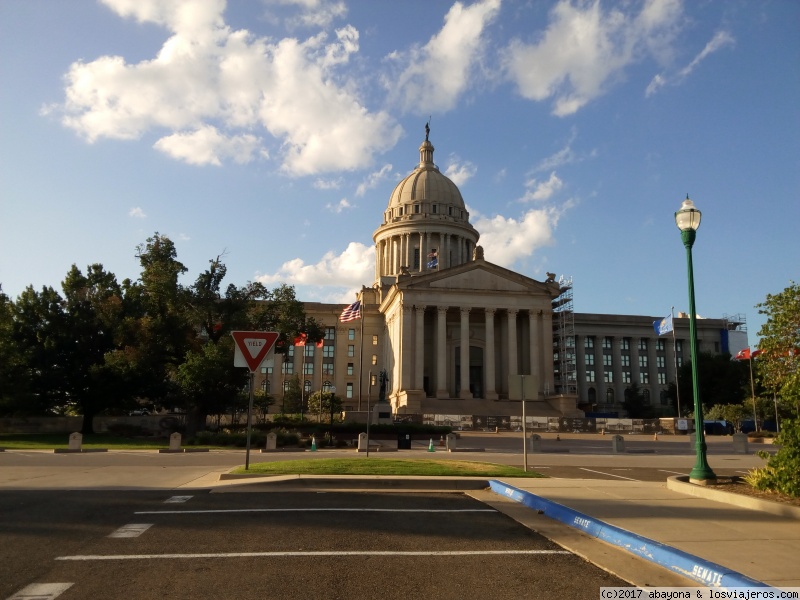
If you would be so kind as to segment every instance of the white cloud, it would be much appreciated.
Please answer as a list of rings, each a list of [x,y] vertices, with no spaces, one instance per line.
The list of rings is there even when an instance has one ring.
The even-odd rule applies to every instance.
[[[608,87],[623,77],[625,68],[647,56],[662,56],[674,37],[682,11],[681,0],[646,0],[639,14],[627,14],[617,5],[605,11],[599,0],[588,2],[575,2],[571,0],[560,0],[551,11],[548,29],[533,43],[526,43],[518,39],[512,40],[506,51],[503,61],[508,77],[518,86],[519,93],[525,98],[537,101],[553,99],[553,114],[560,116],[573,114],[586,104],[604,93]]]
[[[255,278],[265,284],[273,284],[279,282],[295,285],[322,286],[360,287],[374,278],[375,258],[374,246],[369,246],[356,242],[350,242],[345,251],[337,256],[332,252],[327,252],[317,264],[307,265],[300,257],[284,263],[276,273],[270,275],[266,274]]]
[[[290,28],[296,26],[323,28],[328,27],[336,19],[344,17],[347,13],[347,6],[342,0],[277,0],[277,4],[292,5],[300,8],[300,14],[289,18],[287,24]]]
[[[181,132],[161,138],[154,144],[154,148],[172,157],[194,165],[210,165],[221,166],[221,159],[230,158],[241,165],[251,161],[260,148],[260,140],[254,136],[248,134],[228,137],[222,134],[214,126],[206,125],[192,132],[185,133]]]
[[[484,247],[486,260],[509,268],[518,260],[530,256],[539,248],[552,245],[554,240],[554,231],[560,217],[570,204],[566,204],[561,208],[554,206],[529,210],[517,219],[496,215],[490,218],[479,214],[472,219],[473,225],[480,233],[479,244]]]
[[[431,38],[425,46],[412,48],[408,53],[394,51],[387,58],[398,63],[403,70],[398,75],[386,79],[386,84],[395,102],[405,111],[444,111],[453,108],[457,100],[467,87],[471,74],[482,59],[485,48],[484,32],[499,12],[501,0],[483,0],[466,7],[460,2],[455,2],[446,15],[442,29]]]
[[[443,173],[454,182],[459,188],[477,173],[477,167],[469,161],[462,161],[456,154],[451,154],[449,158],[449,164]]]
[[[325,207],[332,212],[339,214],[346,209],[354,208],[354,205],[350,204],[346,198],[342,198],[338,203],[334,205],[329,203]]]
[[[703,60],[711,54],[727,46],[731,46],[735,44],[735,39],[729,32],[723,31],[719,31],[714,36],[705,46],[701,52],[686,66],[677,72],[675,76],[671,78],[662,73],[655,75],[649,84],[646,89],[645,94],[648,97],[655,93],[662,87],[668,84],[677,85],[690,75]]]
[[[382,181],[388,178],[391,173],[392,168],[392,164],[387,163],[378,171],[371,173],[356,187],[356,196],[362,197],[368,190],[376,187]]]
[[[526,192],[520,201],[526,202],[533,201],[538,202],[548,200],[552,195],[563,187],[563,182],[556,174],[554,170],[547,181],[540,181],[533,179],[526,182]]]
[[[172,157],[194,164],[220,164],[223,159],[243,161],[270,154],[260,146],[259,129],[277,140],[275,153],[285,173],[294,176],[361,168],[370,164],[374,156],[395,146],[402,128],[384,111],[370,112],[360,98],[357,83],[339,71],[359,49],[358,31],[349,25],[335,31],[333,40],[323,32],[304,40],[286,38],[275,41],[256,37],[245,30],[233,31],[223,22],[224,0],[187,0],[181,3],[158,0],[104,0],[120,16],[161,25],[171,33],[154,58],[130,64],[121,56],[102,56],[90,62],[73,62],[65,76],[65,102],[60,108],[63,123],[90,142],[105,138],[133,140],[153,132],[167,132],[155,146]],[[338,3],[305,2],[309,9]]]
[[[314,181],[313,186],[315,189],[324,190],[339,189],[343,183],[343,178],[327,179],[319,178]]]
[[[128,216],[130,217],[143,219],[146,218],[146,215],[141,207],[134,207],[129,211]]]

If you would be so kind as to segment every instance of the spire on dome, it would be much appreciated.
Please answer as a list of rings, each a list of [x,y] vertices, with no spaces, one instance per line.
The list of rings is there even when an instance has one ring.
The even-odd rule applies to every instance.
[[[433,160],[433,154],[434,148],[429,140],[430,126],[429,127],[430,119],[425,126],[425,140],[420,147],[420,167],[435,167]]]

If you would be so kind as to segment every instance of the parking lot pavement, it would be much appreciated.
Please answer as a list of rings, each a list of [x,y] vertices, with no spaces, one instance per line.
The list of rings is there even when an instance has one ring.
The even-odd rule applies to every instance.
[[[175,495],[165,492],[40,492],[1,492],[2,536],[13,543],[4,545],[0,567],[0,597],[8,598],[32,584],[71,584],[59,594],[58,599],[93,598],[138,600],[159,597],[203,599],[233,597],[240,599],[274,597],[306,600],[310,597],[407,599],[412,597],[463,598],[509,597],[596,598],[601,586],[622,586],[626,583],[563,549],[492,508],[467,496],[452,494],[390,494],[362,493],[214,494],[202,493]]]

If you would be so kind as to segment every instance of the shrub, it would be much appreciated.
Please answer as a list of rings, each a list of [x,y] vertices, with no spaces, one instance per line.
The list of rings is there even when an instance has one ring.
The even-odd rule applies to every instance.
[[[764,451],[758,452],[758,456],[767,460],[766,466],[752,471],[746,476],[745,481],[756,489],[779,492],[794,497],[800,497],[800,421],[794,420],[787,420],[782,423],[780,432],[774,441],[781,446],[773,456]]]

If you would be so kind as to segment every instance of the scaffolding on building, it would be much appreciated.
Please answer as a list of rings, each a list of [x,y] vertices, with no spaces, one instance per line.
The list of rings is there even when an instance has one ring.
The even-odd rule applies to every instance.
[[[574,312],[573,303],[573,284],[572,277],[567,278],[562,275],[558,281],[560,293],[552,302],[553,316],[554,374],[555,393],[562,394],[577,395],[577,379]]]
[[[746,315],[743,313],[738,313],[733,315],[723,314],[722,319],[725,323],[725,328],[729,331],[736,331],[747,332],[747,326]]]

